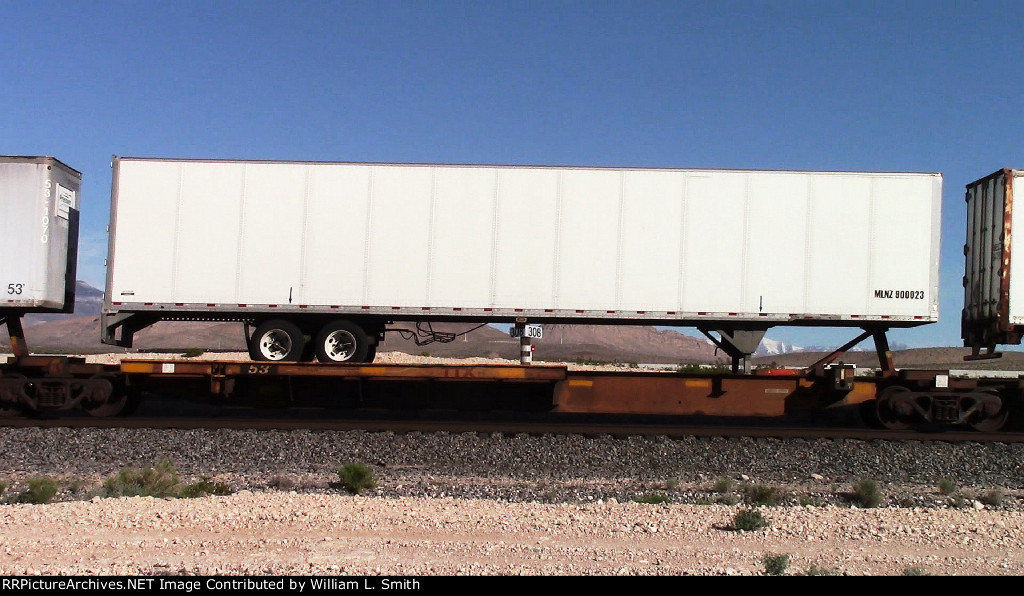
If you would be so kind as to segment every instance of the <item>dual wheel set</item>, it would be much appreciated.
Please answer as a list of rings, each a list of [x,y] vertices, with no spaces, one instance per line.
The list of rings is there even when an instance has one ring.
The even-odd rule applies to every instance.
[[[304,329],[294,322],[284,319],[271,319],[259,323],[247,340],[250,357],[255,361],[311,361],[315,359],[324,363],[355,363],[372,362],[376,354],[377,334],[369,334],[361,325],[350,320],[334,320],[314,329]]]

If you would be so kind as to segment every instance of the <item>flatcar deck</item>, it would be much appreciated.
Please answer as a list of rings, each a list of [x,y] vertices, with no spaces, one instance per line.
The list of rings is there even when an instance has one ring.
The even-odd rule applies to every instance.
[[[423,407],[448,401],[454,392],[478,402],[499,392],[505,396],[497,406],[510,409],[547,407],[554,412],[577,414],[687,415],[771,417],[832,406],[856,406],[875,398],[876,384],[870,380],[850,384],[840,397],[831,384],[791,372],[779,375],[705,375],[669,372],[571,370],[565,365],[514,365],[360,364],[274,363],[239,361],[124,360],[119,369],[133,383],[155,392],[185,380],[207,384],[210,393],[238,400],[256,393],[267,396],[269,387],[277,387],[287,400],[300,400],[314,393],[326,393],[340,399],[357,394],[364,402],[373,399],[388,401],[412,394]],[[515,404],[516,386],[523,390],[523,404]],[[544,395],[544,404],[538,404],[538,394]]]
[[[0,367],[0,413],[6,416],[45,411],[52,412],[80,408],[98,417],[130,413],[146,395],[220,402],[240,406],[375,408],[412,411],[438,410],[542,412],[573,415],[682,416],[766,418],[802,417],[826,421],[840,416],[844,420],[864,418],[897,431],[923,425],[963,425],[990,432],[1001,429],[1009,418],[1008,396],[1016,404],[1022,381],[1016,378],[994,379],[958,378],[945,371],[910,371],[874,376],[855,376],[853,368],[843,365],[827,368],[757,371],[753,374],[712,374],[629,370],[617,371],[572,370],[566,365],[443,364],[335,364],[233,360],[126,359],[119,364],[89,364],[78,358],[58,356],[34,356],[12,359]]]

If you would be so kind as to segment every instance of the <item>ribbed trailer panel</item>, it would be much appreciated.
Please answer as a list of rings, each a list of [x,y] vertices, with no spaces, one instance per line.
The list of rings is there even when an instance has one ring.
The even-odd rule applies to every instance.
[[[107,301],[108,312],[164,310],[183,304],[226,313],[254,307],[388,314],[400,320],[427,316],[565,318],[599,322],[734,320],[778,323],[859,325],[863,320],[884,321],[891,327],[936,322],[941,178],[940,174],[582,168],[122,159],[115,159]]]

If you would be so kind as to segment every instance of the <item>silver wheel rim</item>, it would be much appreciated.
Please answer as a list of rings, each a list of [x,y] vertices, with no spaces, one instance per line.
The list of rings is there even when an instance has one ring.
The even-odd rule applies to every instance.
[[[324,353],[333,361],[339,362],[349,360],[355,354],[357,346],[357,340],[351,332],[344,330],[336,330],[327,335],[324,341]]]
[[[267,332],[260,338],[260,351],[262,356],[269,360],[283,360],[292,349],[292,340],[288,333],[279,329],[275,329]]]

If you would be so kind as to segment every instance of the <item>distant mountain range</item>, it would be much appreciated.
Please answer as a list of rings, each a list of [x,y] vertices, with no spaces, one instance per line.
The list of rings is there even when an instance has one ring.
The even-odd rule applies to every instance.
[[[544,325],[544,339],[534,341],[534,359],[542,361],[586,361],[672,364],[696,362],[709,363],[728,360],[706,339],[648,326]],[[100,343],[100,316],[103,292],[80,280],[76,287],[76,305],[74,314],[29,314],[24,319],[27,344],[32,352],[91,353],[125,351]],[[490,325],[479,327],[475,324],[434,324],[435,330],[458,334],[453,342],[418,345],[410,334],[402,334],[396,329],[414,329],[412,323],[397,323],[389,327],[397,330],[388,333],[381,350],[447,357],[496,357],[519,360],[519,340]],[[196,348],[212,351],[245,351],[244,326],[239,323],[161,322],[136,333],[134,351],[179,351]],[[8,338],[0,335],[0,350],[9,349]]]
[[[806,352],[818,353],[823,352],[831,352],[840,346],[815,345],[809,346],[799,346],[786,342],[764,338],[755,353],[754,356],[768,356]],[[873,352],[875,349],[873,342],[869,340],[865,340],[850,350],[854,352],[868,351]],[[906,344],[898,342],[890,342],[890,350],[905,350],[910,348]]]
[[[804,351],[804,348],[782,341],[763,338],[754,355],[764,356]]]
[[[96,288],[83,281],[79,280],[76,284],[75,293],[75,306],[73,314],[53,313],[35,313],[27,315],[23,318],[23,325],[29,326],[51,321],[65,320],[72,317],[99,316],[103,301],[103,291]]]

